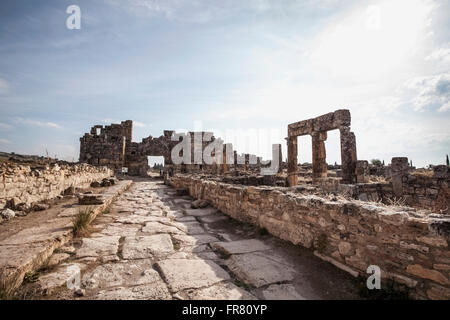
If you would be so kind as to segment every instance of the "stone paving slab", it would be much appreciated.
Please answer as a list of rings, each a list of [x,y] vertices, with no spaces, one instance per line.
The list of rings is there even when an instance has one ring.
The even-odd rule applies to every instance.
[[[169,287],[171,292],[176,292],[191,288],[201,288],[207,286],[226,280],[230,280],[230,275],[222,268],[217,264],[211,261],[196,259],[188,260],[190,259],[171,259],[167,260],[163,260],[156,263]]]
[[[305,298],[298,293],[295,288],[292,284],[275,284],[267,287],[262,293],[263,297],[267,300],[305,300]]]
[[[99,236],[101,237],[89,238],[83,238],[81,249],[77,250],[76,254],[77,258],[90,257],[109,256],[116,255],[118,250],[120,236]]]
[[[219,283],[209,287],[196,290],[188,290],[186,293],[189,299],[194,300],[256,300],[256,297],[242,289],[230,282],[223,283]]]
[[[228,242],[221,242],[211,243],[212,248],[221,252],[227,255],[246,253],[258,251],[268,250],[272,248],[261,241],[256,239],[249,239],[247,240],[243,240]]]
[[[218,238],[215,237],[211,235],[173,235],[173,239],[179,242],[183,245],[185,246],[189,246],[200,245],[218,241]]]
[[[286,281],[292,281],[294,278],[294,270],[286,265],[287,264],[280,263],[261,253],[244,253],[246,254],[233,255],[226,261],[226,265],[235,276],[245,283],[257,288],[266,285]]]
[[[206,216],[210,215],[217,214],[217,209],[213,208],[209,207],[211,208],[195,209],[186,209],[185,211],[186,215],[191,216],[199,217]]]
[[[100,291],[100,292],[92,298],[95,300],[171,300],[171,296],[164,282],[161,280],[151,284],[133,287],[130,288],[126,287],[118,287]]]
[[[162,280],[161,279],[158,272],[152,269],[152,261],[147,259],[142,260],[124,261],[114,263],[109,263],[101,265],[83,275],[82,282],[86,289],[104,289],[112,287],[127,285],[128,286],[133,286],[149,284]]]
[[[165,221],[169,222],[170,220],[169,218],[156,216],[146,216],[134,215],[131,215],[127,216],[120,217],[115,221],[117,222],[127,224],[144,224],[148,222],[157,221]]]
[[[122,255],[124,259],[140,259],[151,258],[155,256],[160,256],[174,252],[173,246],[170,235],[166,234],[158,234],[149,236],[129,237],[125,238],[123,246]]]
[[[224,221],[230,220],[229,219],[227,216],[223,215],[210,215],[208,216],[203,216],[199,217],[199,220],[204,223],[214,223]]]
[[[141,229],[143,233],[154,234],[166,233],[171,234],[182,234],[183,232],[178,228],[174,226],[163,224],[159,222],[147,222],[145,226]]]
[[[56,289],[62,286],[67,286],[67,284],[74,285],[77,276],[79,279],[81,276],[81,271],[87,267],[83,264],[77,263],[72,263],[68,264],[64,264],[58,267],[54,272],[41,276],[38,280],[37,284],[40,290],[45,294],[50,294]]]

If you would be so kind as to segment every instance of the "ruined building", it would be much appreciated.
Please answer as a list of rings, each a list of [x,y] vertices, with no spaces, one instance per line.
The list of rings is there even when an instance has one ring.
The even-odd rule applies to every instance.
[[[105,126],[99,125],[93,126],[90,131],[80,138],[80,162],[96,165],[106,166],[119,173],[123,168],[127,168],[128,175],[146,175],[149,169],[147,156],[160,156],[164,157],[165,168],[174,167],[178,169],[190,171],[208,169],[223,173],[228,171],[228,164],[235,164],[240,163],[238,159],[242,158],[242,167],[246,167],[250,164],[259,164],[262,160],[254,155],[247,154],[239,155],[233,149],[232,144],[225,144],[223,154],[219,162],[220,166],[206,164],[203,159],[195,159],[194,143],[191,145],[190,160],[176,166],[172,163],[171,154],[172,150],[182,139],[184,135],[190,135],[190,141],[194,141],[194,137],[197,133],[201,140],[201,152],[203,152],[209,143],[217,141],[211,132],[189,132],[186,134],[178,134],[171,130],[165,130],[162,136],[155,138],[151,136],[143,139],[140,143],[136,142],[132,142],[132,120],[123,121],[119,124],[113,124]],[[171,136],[176,133],[181,139],[173,141]],[[212,151],[213,156],[219,156]],[[207,135],[208,139],[204,139]]]

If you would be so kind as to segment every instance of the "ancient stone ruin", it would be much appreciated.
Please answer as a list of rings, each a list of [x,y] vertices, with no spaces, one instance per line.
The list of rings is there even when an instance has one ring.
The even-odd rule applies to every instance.
[[[351,130],[351,111],[342,109],[318,117],[289,124],[287,132],[287,162],[283,162],[280,143],[272,145],[272,160],[264,160],[256,155],[239,153],[232,146],[209,132],[178,133],[166,129],[159,138],[148,137],[139,142],[132,142],[133,123],[129,120],[105,126],[97,125],[80,138],[80,163],[64,163],[54,160],[0,153],[0,176],[3,187],[0,191],[0,293],[4,296],[18,297],[32,293],[32,298],[145,299],[355,299],[361,298],[354,278],[361,279],[364,286],[370,270],[380,268],[382,288],[390,287],[397,296],[418,299],[450,299],[450,191],[450,168],[447,164],[417,169],[404,157],[393,157],[389,163],[357,159],[355,134]],[[329,130],[340,130],[341,164],[326,164],[325,141]],[[310,135],[312,139],[312,164],[298,164],[298,153],[307,152],[297,145],[298,136]],[[149,168],[147,156],[164,156],[164,167],[158,170]],[[84,217],[95,227],[87,233],[89,224],[80,226],[80,217]],[[78,274],[81,282],[76,286],[66,285]],[[327,279],[333,279],[340,285],[331,287]]]
[[[342,182],[350,184],[356,182],[356,165],[357,161],[356,148],[356,142],[354,133],[350,131],[351,117],[349,110],[339,110],[314,118],[293,123],[288,125],[288,135],[287,139],[288,153],[288,182],[289,186],[295,186],[298,182],[298,169],[297,165],[298,154],[297,137],[305,135],[311,135],[312,139],[312,155],[313,177],[317,179],[327,177],[326,151],[324,142],[327,138],[327,131],[338,129],[340,131],[342,168]]]

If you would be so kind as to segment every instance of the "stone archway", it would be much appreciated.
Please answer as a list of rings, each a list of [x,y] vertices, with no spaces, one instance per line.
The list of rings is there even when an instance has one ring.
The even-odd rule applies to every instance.
[[[346,183],[350,184],[356,182],[356,164],[357,160],[356,149],[356,141],[354,133],[350,131],[351,118],[350,111],[345,109],[341,109],[318,117],[294,123],[288,125],[288,135],[287,139],[288,157],[288,186],[296,186],[298,182],[298,169],[297,165],[298,149],[297,137],[305,135],[311,135],[312,139],[312,152],[313,174],[313,179],[327,178],[327,170],[325,142],[327,138],[327,131],[339,129],[340,133],[341,158],[342,176],[342,183]]]

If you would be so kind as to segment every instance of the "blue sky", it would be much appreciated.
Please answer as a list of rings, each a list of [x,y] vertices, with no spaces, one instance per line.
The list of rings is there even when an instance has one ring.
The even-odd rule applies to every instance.
[[[135,121],[134,142],[149,135],[160,136],[164,129],[187,130],[200,129],[211,130],[242,151],[270,157],[270,143],[282,143],[284,155],[287,124],[346,107],[352,112],[352,129],[356,134],[358,159],[380,158],[389,162],[392,156],[408,156],[416,166],[443,163],[450,146],[450,1],[390,0],[386,1],[284,0],[209,1],[203,0],[142,0],[44,1],[2,0],[0,4],[0,150],[44,155],[47,149],[50,155],[69,160],[78,159],[79,137],[93,125],[130,119]],[[81,8],[81,30],[66,29],[66,8],[73,3]],[[330,131],[327,143],[327,163],[340,162],[339,135]],[[299,162],[311,160],[311,137],[301,137],[299,148]]]

